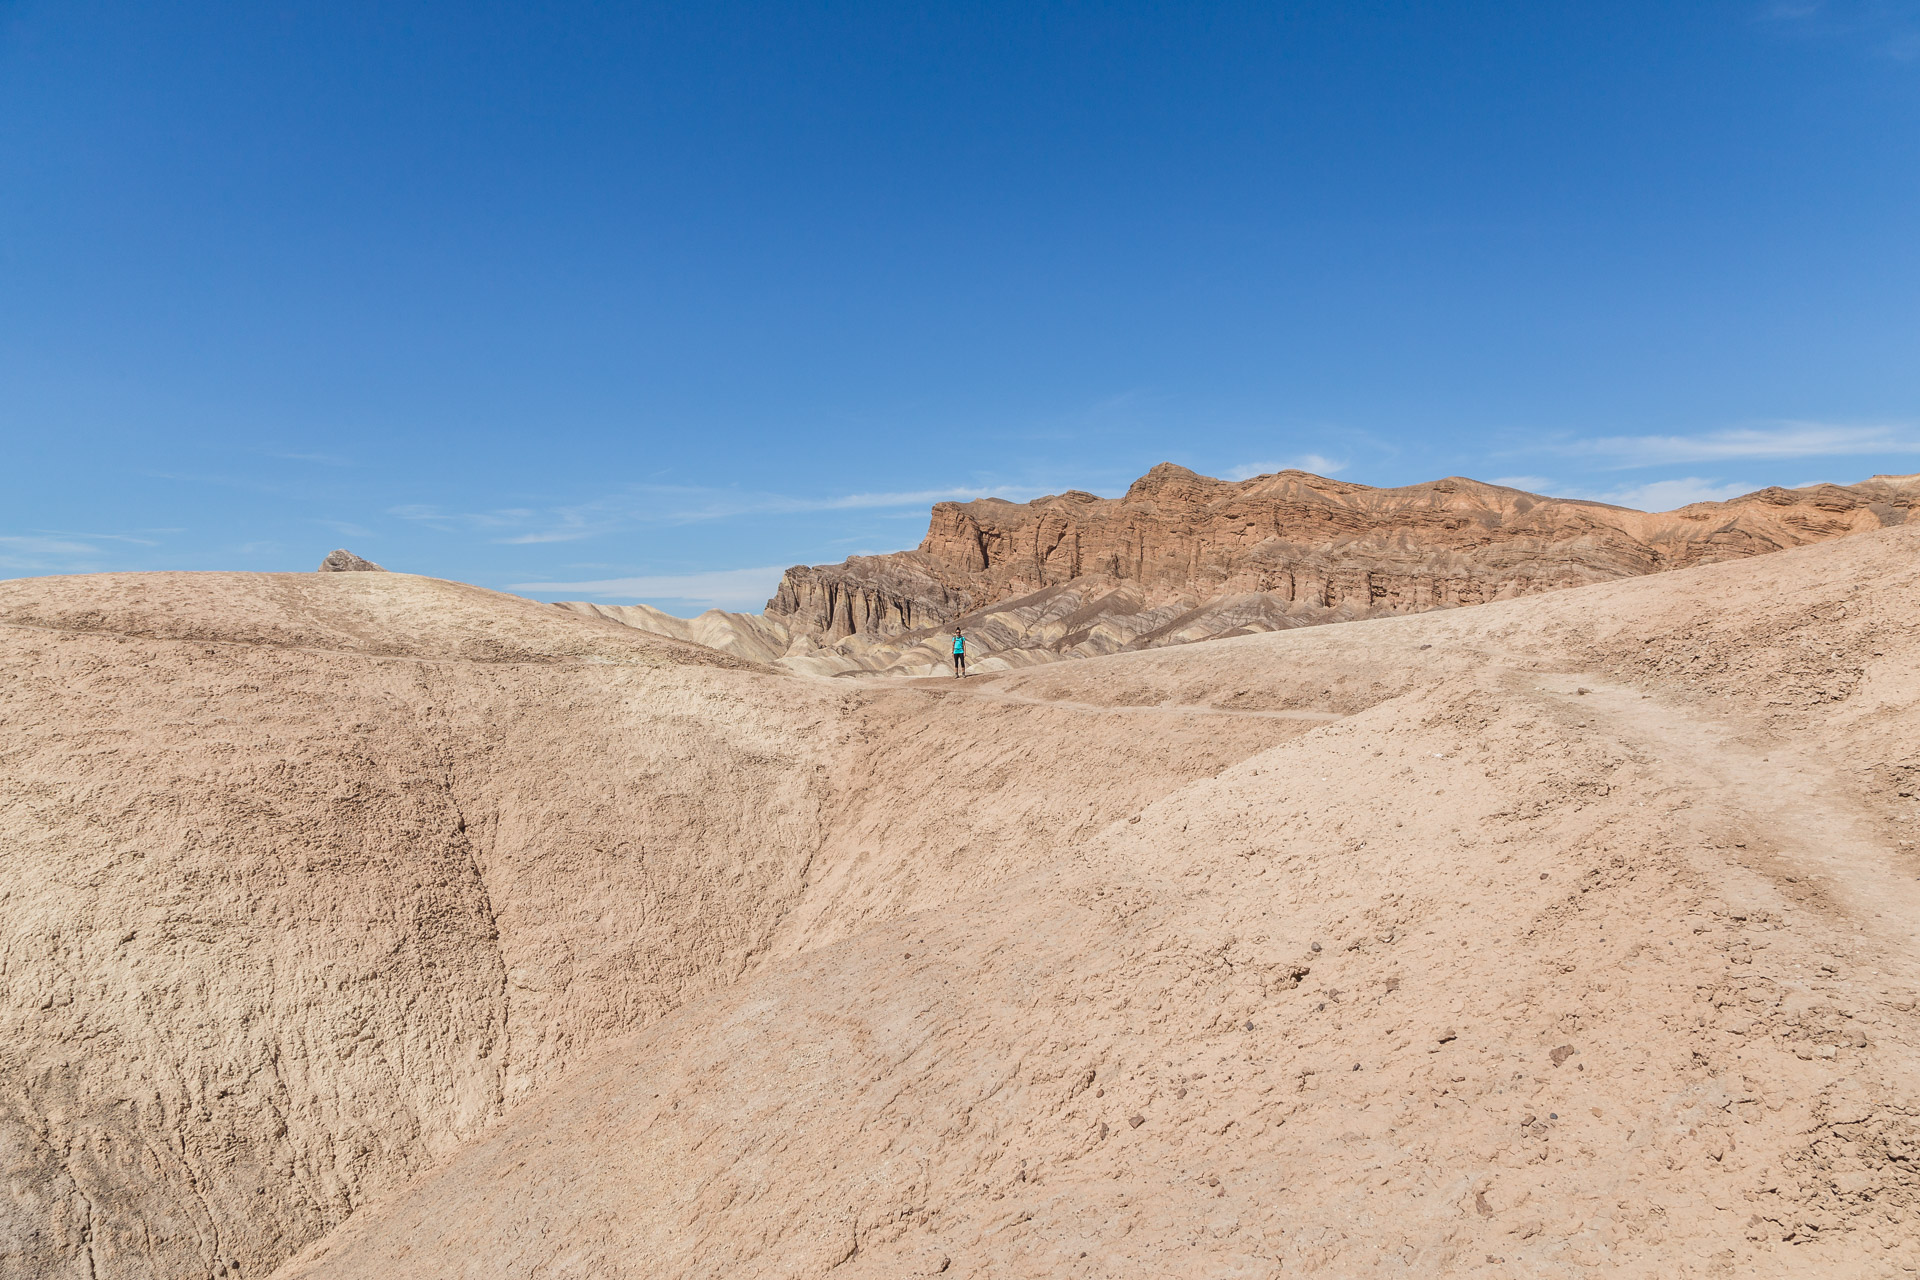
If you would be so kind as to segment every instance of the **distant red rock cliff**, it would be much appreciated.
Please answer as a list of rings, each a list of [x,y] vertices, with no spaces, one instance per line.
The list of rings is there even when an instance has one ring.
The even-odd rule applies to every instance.
[[[1903,522],[1920,496],[1920,477],[1877,477],[1858,485],[1766,489],[1731,500],[1651,514],[1594,502],[1551,498],[1459,477],[1399,488],[1374,488],[1292,470],[1230,483],[1163,462],[1114,500],[1074,490],[1022,504],[993,499],[934,505],[926,538],[912,551],[788,570],[765,616],[828,646],[848,638],[908,638],[959,623],[986,634],[983,650],[1042,647],[1056,652],[1103,652],[1235,633],[1477,603],[1759,554]]]

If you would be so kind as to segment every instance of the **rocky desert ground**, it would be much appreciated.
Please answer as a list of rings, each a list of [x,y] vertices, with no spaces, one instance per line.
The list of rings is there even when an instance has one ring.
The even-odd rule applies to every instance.
[[[1797,548],[1486,603],[1131,651],[953,679],[816,679],[578,612],[403,573],[113,575],[0,582],[0,1152],[0,1275],[24,1277],[434,1277],[1885,1276],[1920,1271],[1920,526],[1882,520]]]

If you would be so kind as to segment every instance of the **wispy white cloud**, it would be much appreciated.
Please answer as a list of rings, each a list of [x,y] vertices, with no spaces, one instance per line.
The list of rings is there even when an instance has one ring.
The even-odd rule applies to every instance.
[[[0,535],[0,570],[42,573],[90,572],[102,567],[103,553],[94,545],[67,537],[52,537],[41,535]]]
[[[136,535],[104,533],[85,531],[51,530],[40,530],[35,533],[55,538],[83,539],[89,542],[98,541],[110,541],[150,547],[161,545],[156,539]],[[156,529],[149,532],[181,532],[177,529]]]
[[[243,491],[267,494],[278,494],[284,491],[281,486],[252,478],[209,474],[153,471],[144,471],[137,473],[153,479],[177,483],[208,485],[239,489]]]
[[[1693,435],[1620,436],[1564,440],[1541,446],[1547,451],[1594,460],[1614,469],[1738,460],[1772,460],[1891,453],[1920,453],[1920,430],[1908,424],[1854,426],[1813,422],[1790,421],[1766,426],[1735,428]]]
[[[1752,492],[1757,487],[1743,482],[1720,483],[1696,476],[1658,481],[1601,492],[1570,493],[1562,496],[1576,496],[1646,511],[1668,511],[1697,502],[1722,502]]]
[[[993,497],[1022,500],[1040,496],[1044,490],[1015,486],[961,487],[902,492],[856,494],[814,501],[802,501],[790,510],[828,510],[929,505],[941,501],[965,501]]]
[[[1083,411],[1086,418],[1103,417],[1133,409],[1156,398],[1150,388],[1136,387],[1107,396],[1094,402]]]
[[[352,459],[341,455],[316,452],[293,452],[265,451],[264,456],[283,460],[301,462],[334,467],[350,467],[355,465]]]
[[[786,568],[782,565],[675,575],[647,575],[575,582],[535,582],[511,584],[509,590],[548,594],[671,602],[703,608],[738,610],[761,608],[774,593]]]
[[[1495,478],[1492,483],[1552,497],[1594,501],[1646,511],[1667,511],[1696,502],[1729,500],[1753,491],[1757,486],[1742,482],[1721,482],[1716,479],[1693,477],[1674,478],[1601,490],[1577,485],[1567,485],[1546,477],[1528,475]]]
[[[387,514],[403,519],[420,523],[443,532],[464,532],[499,533],[532,522],[538,514],[533,508],[503,509],[481,512],[464,512],[450,511],[434,506],[418,504],[406,504],[387,509]]]
[[[1346,469],[1349,464],[1342,460],[1334,460],[1316,453],[1307,453],[1286,461],[1259,461],[1242,464],[1228,468],[1222,477],[1231,480],[1243,480],[1284,470],[1301,470],[1324,476],[1333,476]]]
[[[0,545],[22,554],[63,555],[98,555],[99,549],[89,544],[65,538],[38,536],[0,536]]]
[[[612,528],[598,529],[580,523],[564,522],[559,526],[518,535],[498,538],[493,541],[503,545],[531,545],[570,542],[592,537],[601,532],[612,532]]]
[[[1874,54],[1903,62],[1920,57],[1920,5],[1911,0],[1772,0],[1760,7],[1755,18],[1763,28],[1788,38],[1851,42]]]
[[[816,497],[686,486],[636,485],[591,501],[541,509],[520,507],[478,512],[458,512],[422,505],[392,507],[389,514],[444,531],[481,533],[499,544],[523,545],[580,541],[649,524],[681,524],[763,515],[799,514],[844,510],[884,510],[990,497],[1026,500],[1046,491],[1024,486],[962,486],[895,492],[872,492]]]
[[[52,529],[37,529],[15,535],[0,535],[0,569],[36,573],[85,573],[127,567],[125,546],[149,548],[163,545],[157,538],[144,535],[181,533],[179,528],[143,528],[131,533],[114,533]],[[101,543],[122,544],[102,547]]]

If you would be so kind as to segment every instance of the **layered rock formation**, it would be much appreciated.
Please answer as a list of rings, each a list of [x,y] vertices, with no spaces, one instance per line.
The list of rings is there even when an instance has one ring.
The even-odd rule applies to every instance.
[[[357,555],[344,548],[339,548],[329,553],[317,567],[317,572],[385,572],[384,568],[380,565]]]
[[[935,505],[924,542],[912,551],[789,570],[761,620],[709,612],[700,622],[705,643],[814,673],[925,672],[943,664],[945,634],[957,624],[969,634],[984,670],[1298,626],[1467,605],[1756,555],[1903,522],[1920,496],[1920,476],[1880,476],[1856,485],[1764,489],[1736,499],[1652,514],[1596,502],[1551,498],[1459,477],[1386,490],[1292,470],[1230,483],[1161,463],[1115,500],[1075,490],[1021,505],[997,499]],[[670,635],[681,630],[631,614],[621,620]]]

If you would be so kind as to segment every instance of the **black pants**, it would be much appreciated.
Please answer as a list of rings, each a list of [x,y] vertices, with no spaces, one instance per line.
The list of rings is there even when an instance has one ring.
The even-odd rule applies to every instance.
[[[965,673],[966,658],[964,653],[955,653],[953,656],[953,662],[954,670],[957,675]]]

